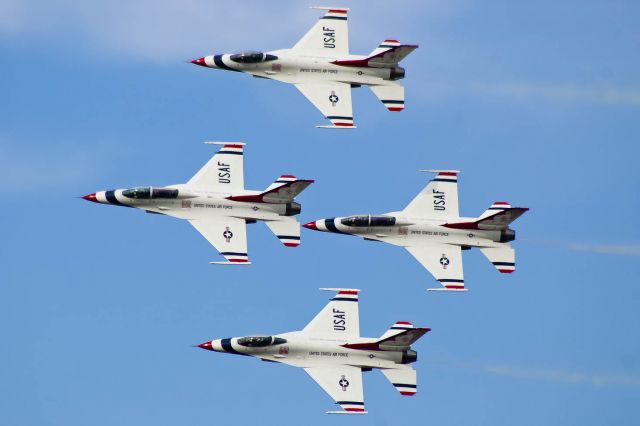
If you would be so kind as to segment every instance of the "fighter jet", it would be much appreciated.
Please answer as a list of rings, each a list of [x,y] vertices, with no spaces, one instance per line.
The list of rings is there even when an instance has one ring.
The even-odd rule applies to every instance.
[[[301,205],[293,199],[314,181],[299,179],[291,175],[282,175],[276,181],[263,191],[246,190],[244,186],[243,159],[243,149],[245,144],[240,142],[205,142],[223,146],[187,183],[160,187],[148,186],[97,192],[83,196],[85,200],[99,203],[138,208],[151,213],[161,214],[187,220],[192,225],[227,259],[223,262],[209,262],[215,264],[250,265],[247,250],[247,240],[246,225],[262,220],[286,247],[294,247],[300,245],[300,225],[294,217],[301,212]]]
[[[500,273],[512,273],[515,269],[515,253],[509,242],[515,240],[515,231],[509,227],[510,223],[526,212],[529,208],[513,207],[506,202],[494,202],[489,209],[477,218],[460,217],[458,211],[458,200],[457,177],[459,172],[455,170],[421,170],[437,174],[427,185],[403,210],[377,215],[358,215],[317,220],[302,225],[308,229],[327,232],[360,236],[367,240],[384,242],[403,247],[440,282],[443,288],[429,289],[431,291],[465,291],[462,261],[462,250],[478,247]]]
[[[352,110],[351,89],[364,85],[368,86],[389,111],[396,112],[404,109],[404,87],[397,81],[405,77],[405,69],[399,66],[399,62],[417,48],[417,45],[401,44],[398,40],[386,39],[368,55],[349,55],[347,15],[348,8],[314,7],[326,11],[320,19],[292,48],[265,52],[247,51],[243,53],[210,55],[191,61],[195,65],[229,71],[243,72],[256,77],[270,79],[293,84],[333,125],[316,126],[326,128],[354,128]]]
[[[410,346],[431,329],[414,327],[410,322],[398,321],[379,338],[360,338],[358,308],[358,289],[334,288],[324,288],[320,290],[337,292],[327,305],[302,330],[281,334],[238,337],[211,340],[197,346],[212,351],[257,357],[264,361],[277,362],[303,368],[342,409],[341,411],[328,411],[329,414],[365,414],[362,377],[362,372],[380,369],[384,375],[402,395],[411,396],[417,392],[417,376],[410,364],[417,360],[417,354]]]

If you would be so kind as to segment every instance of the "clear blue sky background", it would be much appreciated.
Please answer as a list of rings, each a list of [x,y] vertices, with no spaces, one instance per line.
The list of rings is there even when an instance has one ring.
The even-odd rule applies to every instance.
[[[638,226],[640,99],[640,5],[635,1],[427,1],[381,2],[349,1],[351,51],[366,54],[386,37],[421,45],[406,61],[407,110],[389,114],[365,87],[354,91],[355,131],[325,131],[313,128],[324,119],[292,86],[196,67],[185,61],[212,53],[251,49],[268,50],[292,46],[320,15],[305,2],[151,1],[106,2],[5,0],[0,3],[0,169],[2,205],[0,260],[0,425],[41,425],[303,424],[572,425],[639,425],[640,383],[640,233]],[[73,197],[104,189],[185,182],[214,152],[203,140],[245,140],[246,186],[261,189],[283,172],[317,180],[302,196],[302,221],[337,215],[390,211],[404,206],[430,177],[416,171],[422,168],[462,169],[459,186],[461,214],[475,217],[497,199],[532,208],[516,222],[518,271],[511,275],[499,275],[477,250],[464,253],[468,294],[427,294],[435,281],[401,248],[304,230],[301,247],[286,250],[261,223],[249,227],[250,268],[211,267],[207,261],[219,259],[214,249],[185,222],[121,208],[91,204]],[[316,289],[329,286],[361,287],[361,330],[365,336],[377,336],[398,319],[434,329],[417,343],[419,394],[402,399],[378,371],[364,375],[368,417],[325,416],[333,402],[299,369],[199,350],[190,346],[216,337],[295,330],[307,323],[331,296]]]

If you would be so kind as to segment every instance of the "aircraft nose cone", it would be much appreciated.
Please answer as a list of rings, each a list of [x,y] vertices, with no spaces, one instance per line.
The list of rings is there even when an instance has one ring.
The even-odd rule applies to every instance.
[[[87,195],[86,195],[82,197],[84,199],[88,201],[94,202],[98,202],[96,197],[96,193],[92,193]]]
[[[196,64],[194,65],[205,66],[206,68],[205,58],[203,57],[201,58],[195,59],[190,62],[194,64]]]
[[[208,341],[198,345],[196,345],[200,348],[205,349],[213,352],[212,343],[211,341]]]
[[[318,229],[314,220],[303,225],[305,228],[313,230],[318,230]]]

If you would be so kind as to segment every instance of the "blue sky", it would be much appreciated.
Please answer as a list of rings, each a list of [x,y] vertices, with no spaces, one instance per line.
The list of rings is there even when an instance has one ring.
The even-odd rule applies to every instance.
[[[206,1],[52,2],[5,0],[0,5],[0,76],[0,170],[3,213],[0,288],[0,423],[15,425],[118,425],[213,423],[397,424],[401,421],[457,425],[638,424],[640,396],[640,286],[640,232],[637,227],[639,169],[637,144],[640,128],[640,31],[638,2],[576,1],[522,3],[462,1],[349,2],[351,52],[367,53],[386,37],[421,45],[406,61],[407,109],[399,114],[389,114],[365,87],[354,92],[355,131],[315,130],[323,117],[291,86],[196,67],[185,62],[210,53],[248,49],[269,50],[291,46],[318,18],[307,2],[216,2]],[[427,294],[435,282],[409,255],[394,247],[304,230],[300,248],[286,250],[261,223],[249,227],[250,268],[218,268],[207,264],[219,256],[187,223],[131,210],[91,204],[75,198],[98,190],[147,184],[161,185],[185,182],[213,153],[203,140],[246,141],[245,182],[250,189],[264,188],[282,172],[317,180],[301,197],[303,222],[327,216],[388,211],[403,207],[427,182],[420,168],[460,168],[460,211],[474,217],[497,199],[532,208],[516,222],[518,271],[501,277],[477,250],[464,253],[468,294]],[[361,329],[364,336],[377,336],[398,319],[434,329],[417,343],[419,394],[402,399],[378,371],[365,374],[366,418],[325,416],[333,402],[299,369],[198,350],[190,346],[215,337],[290,331],[304,326],[329,297],[317,287],[361,287]]]

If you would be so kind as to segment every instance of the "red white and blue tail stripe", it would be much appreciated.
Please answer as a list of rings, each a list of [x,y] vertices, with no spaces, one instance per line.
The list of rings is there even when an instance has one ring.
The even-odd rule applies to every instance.
[[[248,257],[247,253],[233,252],[221,252],[220,254],[226,258],[228,262],[233,263],[249,263]]]
[[[457,183],[457,176],[460,171],[454,170],[427,170],[427,171],[436,173],[436,176],[431,180],[438,182],[444,182]]]
[[[480,218],[484,218],[488,216],[490,216],[501,211],[503,211],[512,207],[508,202],[500,201],[495,201],[480,217]]]
[[[337,405],[338,403],[344,411],[350,413],[366,413],[364,403],[363,401],[336,401]],[[335,414],[335,412],[330,412],[331,414]]]
[[[349,116],[325,116],[326,119],[330,120],[333,125],[339,127],[354,127],[354,122],[353,117]]]

